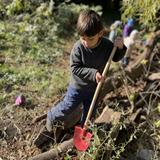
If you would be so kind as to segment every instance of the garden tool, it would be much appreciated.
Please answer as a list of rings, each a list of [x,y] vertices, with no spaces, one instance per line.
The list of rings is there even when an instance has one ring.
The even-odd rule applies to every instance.
[[[74,144],[77,149],[77,150],[82,151],[86,151],[90,144],[90,141],[92,137],[92,133],[88,132],[87,132],[89,120],[90,120],[91,116],[92,113],[98,96],[100,90],[103,82],[101,81],[100,81],[97,86],[91,103],[86,119],[84,124],[83,127],[77,126],[75,126],[74,134],[73,139]],[[102,74],[103,77],[105,77],[108,72],[111,62],[112,59],[116,51],[117,47],[114,47],[112,50],[112,51],[107,63],[106,64]]]

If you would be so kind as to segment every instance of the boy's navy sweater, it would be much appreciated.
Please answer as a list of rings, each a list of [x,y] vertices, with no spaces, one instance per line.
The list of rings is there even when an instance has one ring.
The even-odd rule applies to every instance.
[[[97,85],[96,80],[96,73],[97,71],[101,73],[102,74],[104,68],[108,60],[113,48],[113,43],[109,40],[103,37],[99,45],[92,49],[83,46],[80,40],[76,42],[72,49],[70,58],[71,72],[71,80],[70,84],[75,88],[79,90],[80,89],[88,91],[94,92]],[[126,51],[126,47],[124,45],[123,49],[117,49],[117,50],[112,60],[116,62],[123,58],[124,55]]]

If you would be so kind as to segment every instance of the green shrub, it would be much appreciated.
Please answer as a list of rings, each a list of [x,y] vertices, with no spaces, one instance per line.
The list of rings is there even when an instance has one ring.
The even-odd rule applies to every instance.
[[[124,22],[130,17],[132,17],[138,20],[141,25],[143,25],[151,30],[156,28],[159,24],[160,20],[160,16],[159,18],[158,13],[160,10],[160,1],[158,0],[147,0],[143,1],[137,0],[123,0],[122,3],[121,12],[122,10],[122,17],[121,17]]]

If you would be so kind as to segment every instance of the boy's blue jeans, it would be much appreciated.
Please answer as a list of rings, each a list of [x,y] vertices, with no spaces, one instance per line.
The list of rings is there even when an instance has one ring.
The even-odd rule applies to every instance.
[[[70,123],[70,121],[73,121],[73,124],[77,116],[81,116],[81,126],[83,126],[84,122],[85,122],[90,105],[94,94],[94,92],[90,92],[85,90],[78,90],[74,88],[71,86],[69,86],[65,96],[64,99],[55,106],[52,107],[47,116],[47,129],[52,131],[54,123],[55,122],[59,121],[67,125],[67,123]],[[80,107],[82,103],[83,104],[82,113],[82,117],[81,115],[81,111]],[[95,114],[95,107],[94,108],[92,116],[96,115]]]

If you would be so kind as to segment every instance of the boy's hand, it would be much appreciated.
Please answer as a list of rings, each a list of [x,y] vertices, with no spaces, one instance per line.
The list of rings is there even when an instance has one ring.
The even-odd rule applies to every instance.
[[[121,37],[117,37],[114,42],[114,46],[120,48],[118,49],[123,49],[124,41],[123,43],[123,38]]]
[[[96,82],[99,83],[100,81],[104,81],[104,77],[98,72],[96,74]]]

